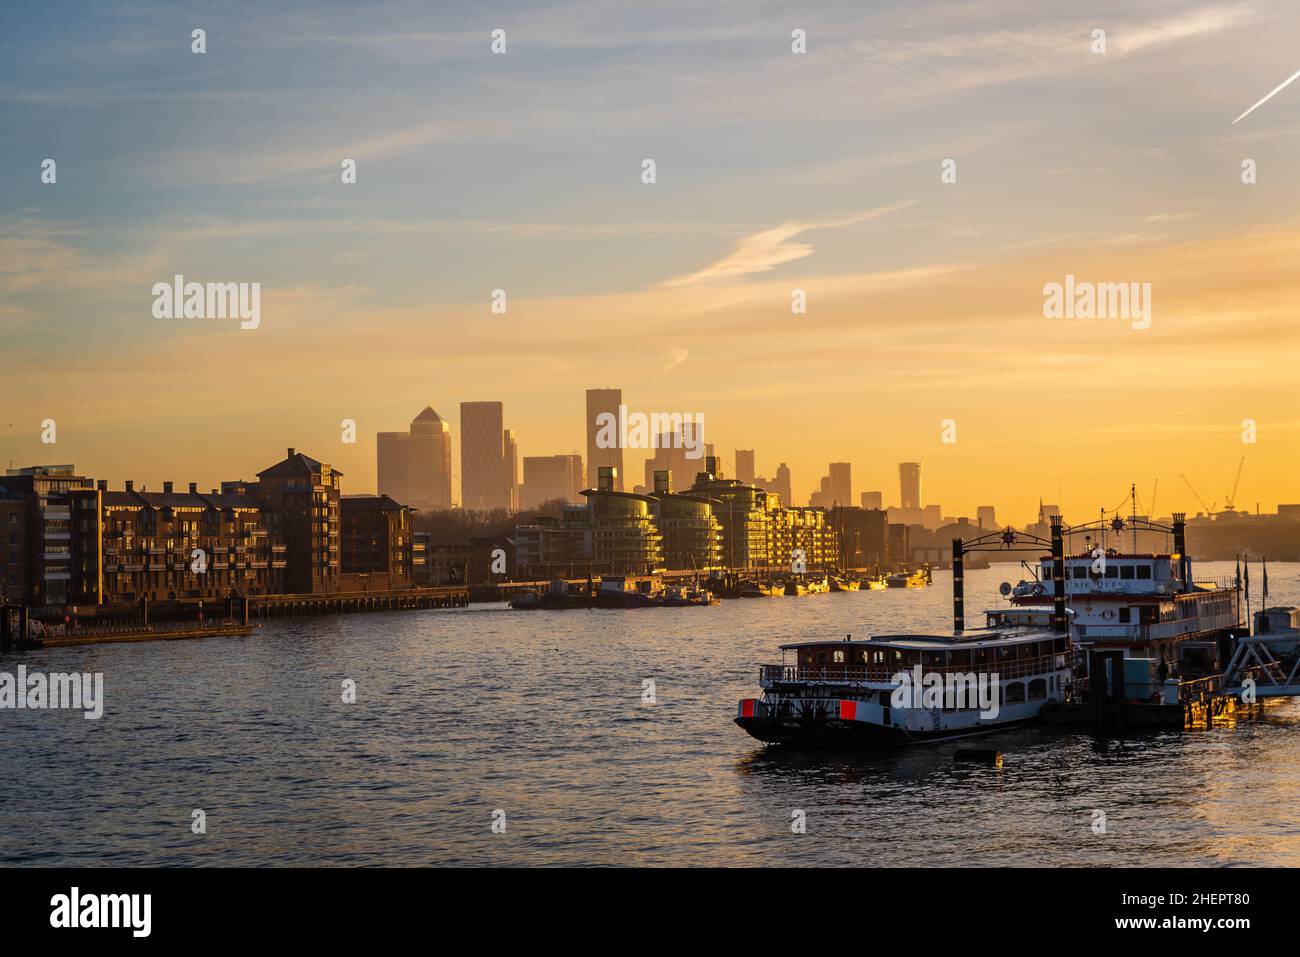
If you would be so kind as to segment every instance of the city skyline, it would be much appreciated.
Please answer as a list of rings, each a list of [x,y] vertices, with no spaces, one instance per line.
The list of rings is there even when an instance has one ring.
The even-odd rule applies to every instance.
[[[795,501],[805,502],[831,461],[853,462],[856,489],[891,491],[898,461],[926,462],[926,499],[970,515],[984,503],[1014,521],[1034,515],[1040,497],[1083,515],[1160,481],[1158,511],[1202,510],[1183,473],[1208,503],[1224,499],[1241,455],[1247,458],[1237,504],[1266,511],[1300,499],[1294,383],[1300,210],[1288,177],[1300,100],[1294,85],[1242,116],[1293,70],[1296,11],[1283,4],[1170,2],[1142,12],[1115,1],[1064,20],[1026,2],[977,11],[943,5],[921,19],[906,4],[837,4],[760,23],[726,2],[708,11],[585,10],[567,17],[511,12],[507,54],[489,52],[490,23],[470,4],[434,14],[391,4],[410,27],[402,36],[375,31],[378,13],[331,4],[329,26],[297,9],[203,13],[210,52],[190,53],[191,14],[161,6],[64,18],[36,10],[0,37],[0,113],[25,150],[0,153],[0,328],[9,362],[1,460],[19,465],[83,461],[114,481],[196,476],[205,485],[253,468],[290,442],[330,458],[362,488],[377,489],[373,434],[401,427],[414,409],[488,395],[508,406],[520,456],[581,453],[582,390],[613,382],[636,408],[702,411],[729,471],[737,448],[756,449],[760,475],[789,462]],[[150,288],[181,274],[199,281],[261,282],[259,325],[154,319]],[[1043,287],[1071,278],[1152,285],[1150,328],[1122,321],[1044,318]],[[643,456],[628,453],[620,475],[635,485]],[[790,52],[793,28],[807,31],[807,53]],[[339,165],[355,159],[357,183],[340,183]],[[342,421],[356,422],[357,445],[339,441]],[[45,157],[58,161],[57,182],[40,181]],[[1105,54],[1090,48],[1099,23],[1110,37]],[[1140,88],[1143,110],[1114,110]],[[642,182],[644,159],[656,161],[656,182]],[[806,294],[806,312],[791,312],[792,291]]]

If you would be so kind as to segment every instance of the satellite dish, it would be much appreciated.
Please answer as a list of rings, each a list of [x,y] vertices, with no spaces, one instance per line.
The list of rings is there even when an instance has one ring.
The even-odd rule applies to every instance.
[[[1008,596],[1012,591],[1012,587],[1009,582],[1003,581],[999,587],[999,591],[1002,596]]]

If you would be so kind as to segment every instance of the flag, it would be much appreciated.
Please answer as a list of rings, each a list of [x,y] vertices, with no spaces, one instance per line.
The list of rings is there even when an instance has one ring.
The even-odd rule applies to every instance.
[[[1263,605],[1267,603],[1268,591],[1268,580],[1266,558],[1262,559],[1263,569],[1262,596]]]
[[[1235,581],[1237,589],[1240,589],[1242,585],[1242,575],[1240,557],[1238,554],[1236,564]]]

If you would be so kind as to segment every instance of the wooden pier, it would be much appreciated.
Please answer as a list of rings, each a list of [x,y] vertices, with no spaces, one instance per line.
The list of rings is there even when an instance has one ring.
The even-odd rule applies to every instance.
[[[465,586],[431,586],[387,591],[349,592],[311,595],[299,594],[256,596],[249,598],[250,616],[258,619],[384,611],[466,607],[471,601],[470,589]]]

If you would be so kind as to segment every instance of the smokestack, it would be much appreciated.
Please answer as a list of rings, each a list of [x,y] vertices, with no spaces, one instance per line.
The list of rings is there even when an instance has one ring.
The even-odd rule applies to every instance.
[[[1178,565],[1183,591],[1191,591],[1191,582],[1190,559],[1186,553],[1185,513],[1173,513],[1173,524],[1174,548],[1178,558]]]
[[[192,495],[197,493],[197,482],[189,482],[189,491]]]
[[[97,481],[97,489],[100,491],[106,491],[108,486],[107,480],[101,480],[103,479]]]
[[[653,474],[654,486],[654,494],[659,495],[671,493],[671,473],[667,470],[655,470]]]
[[[125,491],[129,493],[134,491],[134,485],[133,480],[125,480]]]
[[[163,481],[163,490],[165,494],[169,494],[173,493],[174,486],[172,481]]]
[[[296,449],[290,446],[287,450],[287,457],[292,458],[296,453]]]

